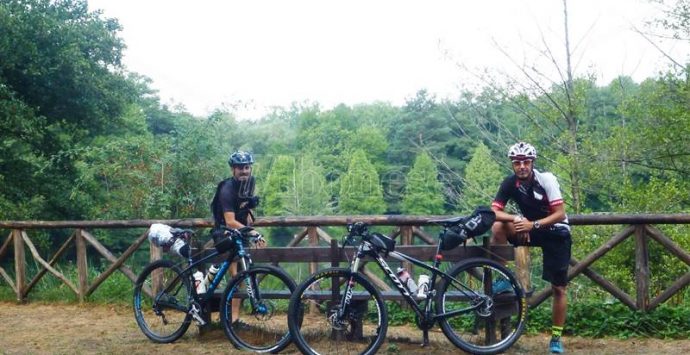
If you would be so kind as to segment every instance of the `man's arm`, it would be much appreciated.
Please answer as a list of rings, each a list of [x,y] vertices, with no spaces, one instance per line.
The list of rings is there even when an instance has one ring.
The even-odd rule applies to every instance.
[[[548,216],[539,220],[541,227],[549,226],[563,221],[566,217],[564,204],[560,204],[552,207],[552,212]],[[525,219],[524,222],[529,229],[532,229],[534,226],[534,221],[529,221]]]
[[[513,215],[506,212],[494,205],[494,206],[491,207],[494,212],[495,212],[497,221],[508,222],[512,222],[516,219],[517,215]]]
[[[226,226],[231,228],[238,229],[246,226],[235,219],[235,213],[227,210],[224,214],[224,218],[226,222]],[[258,247],[262,248],[266,246],[266,242],[262,237],[256,241]],[[252,230],[248,233],[254,237],[261,236],[261,234],[255,230]],[[252,220],[251,213],[248,217],[248,224],[252,224],[253,220]]]
[[[545,227],[565,220],[565,209],[564,204],[559,204],[561,205],[552,206],[552,212],[546,217],[538,220],[540,224],[540,229]],[[521,220],[516,220],[515,225],[516,231],[521,232],[527,232],[531,231],[534,227],[534,221],[530,221],[524,218]]]
[[[236,213],[231,211],[227,211],[223,213],[226,226],[230,228],[237,229],[244,227],[244,224],[243,224],[236,220],[235,214]]]
[[[496,213],[496,221],[505,222],[512,222],[519,216],[510,214],[503,210],[510,199],[509,187],[512,185],[512,181],[509,176],[508,178],[504,179],[500,185],[497,193],[491,205],[492,210]]]

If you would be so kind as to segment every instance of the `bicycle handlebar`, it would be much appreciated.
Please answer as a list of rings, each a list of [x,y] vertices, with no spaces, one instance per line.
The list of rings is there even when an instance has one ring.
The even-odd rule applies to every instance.
[[[355,239],[360,236],[363,241],[366,241],[370,239],[369,237],[368,224],[364,222],[354,222],[356,223],[351,223],[347,225],[348,234],[344,238],[342,245],[343,247],[347,245],[355,245]]]
[[[174,239],[182,239],[186,241],[189,241],[195,234],[194,230],[188,229],[173,228],[169,230]]]
[[[262,234],[256,231],[254,228],[247,226],[242,227],[238,229],[230,228],[225,226],[221,226],[222,230],[224,230],[226,235],[230,234],[229,235],[232,239],[238,238],[255,244],[259,242],[264,239]],[[253,231],[256,233],[251,233]]]

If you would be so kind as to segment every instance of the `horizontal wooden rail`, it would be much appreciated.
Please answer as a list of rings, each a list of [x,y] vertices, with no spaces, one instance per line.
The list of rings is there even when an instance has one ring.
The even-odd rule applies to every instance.
[[[254,225],[258,227],[279,227],[330,226],[343,226],[356,221],[377,225],[404,226],[421,226],[434,225],[433,221],[451,217],[449,216],[418,216],[396,215],[364,215],[356,216],[264,217],[257,218]],[[186,219],[146,220],[70,221],[0,221],[0,228],[15,229],[53,229],[76,228],[147,228],[154,223],[162,223],[177,227],[194,228],[212,227],[214,222],[210,219],[194,218]],[[601,214],[575,215],[569,216],[570,224],[575,225],[664,224],[690,224],[690,214]]]

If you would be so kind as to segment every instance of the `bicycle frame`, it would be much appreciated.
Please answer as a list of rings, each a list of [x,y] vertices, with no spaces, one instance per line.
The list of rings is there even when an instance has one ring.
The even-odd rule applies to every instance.
[[[202,307],[209,302],[214,295],[216,289],[236,256],[239,257],[239,263],[243,270],[247,270],[252,263],[250,255],[245,248],[242,240],[236,239],[235,241],[237,248],[236,252],[226,258],[221,264],[219,270],[212,281],[207,288],[206,293],[201,295],[197,294],[195,286],[190,294],[192,298],[190,301],[196,302]],[[215,250],[208,255],[194,262],[192,254],[187,258],[188,266],[183,269],[179,277],[187,277],[191,279],[193,269],[222,254]],[[176,278],[170,285],[155,297],[156,302],[160,302],[160,297],[170,291],[180,281]],[[254,290],[258,289],[247,280],[246,282],[249,299],[254,303]]]
[[[433,264],[431,266],[424,262],[397,251],[393,251],[388,253],[390,257],[403,262],[409,262],[431,272],[428,295],[421,304],[414,298],[394,271],[392,270],[379,251],[375,250],[366,240],[359,246],[351,265],[350,272],[355,273],[359,272],[360,260],[367,256],[373,257],[378,265],[396,287],[399,292],[420,318],[422,320],[435,320],[441,318],[448,317],[473,310],[481,306],[481,302],[471,307],[442,314],[432,314],[431,307],[433,303],[433,299],[436,294],[435,290],[437,277],[444,278],[456,283],[467,290],[466,296],[469,295],[479,297],[481,296],[459,281],[438,268],[442,260],[442,255],[439,245],[437,248]],[[341,303],[341,312],[344,312],[345,306],[350,303],[348,297],[344,297]],[[347,285],[345,295],[351,293],[350,284]]]

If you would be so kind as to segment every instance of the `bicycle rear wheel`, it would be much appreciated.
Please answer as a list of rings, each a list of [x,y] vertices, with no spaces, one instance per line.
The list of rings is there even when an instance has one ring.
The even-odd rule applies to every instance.
[[[525,327],[527,311],[527,301],[523,290],[510,270],[498,263],[488,259],[476,258],[459,263],[447,273],[455,280],[444,279],[440,285],[436,301],[436,313],[445,315],[438,319],[442,329],[447,338],[456,346],[467,352],[475,354],[493,354],[505,351],[517,341]],[[493,290],[498,285],[503,285],[504,290]]]
[[[295,281],[281,269],[271,266],[252,266],[249,270],[241,272],[237,276],[230,280],[223,294],[220,306],[221,323],[227,337],[237,348],[257,352],[278,352],[285,348],[292,341],[287,327],[288,307],[288,299],[296,287]],[[239,314],[232,314],[232,302],[239,303]]]
[[[135,284],[133,297],[134,313],[137,324],[145,335],[154,342],[161,343],[169,343],[175,341],[185,333],[190,325],[191,317],[189,313],[190,305],[191,286],[189,279],[183,275],[181,269],[169,260],[158,260],[148,265],[139,276]]]
[[[387,329],[387,308],[379,291],[364,277],[359,273],[352,274],[349,269],[332,268],[323,270],[311,276],[299,286],[290,299],[289,318],[289,327],[295,343],[303,354],[375,354],[384,340]],[[347,309],[341,310],[344,298],[350,298],[350,303]],[[352,287],[352,292],[346,295],[346,287],[349,283]],[[338,318],[338,313],[343,313],[342,317]]]

